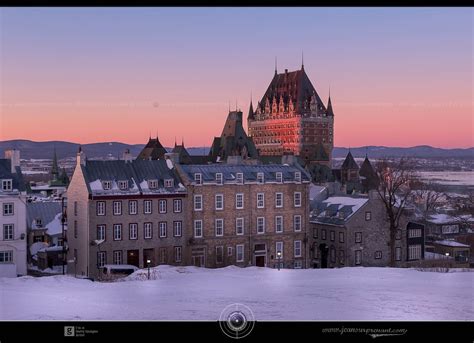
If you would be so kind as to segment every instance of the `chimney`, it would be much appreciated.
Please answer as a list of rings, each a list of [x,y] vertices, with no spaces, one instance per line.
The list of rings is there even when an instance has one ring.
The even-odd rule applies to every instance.
[[[76,165],[76,166],[80,164],[81,165],[85,166],[86,164],[86,157],[83,151],[82,152],[82,147],[80,146],[77,154]]]
[[[132,160],[132,156],[129,149],[125,149],[124,153],[122,155],[122,160],[124,160],[126,162],[131,162]]]
[[[11,171],[12,173],[16,173],[16,167],[20,167],[20,151],[16,149],[7,149],[9,150],[5,150],[4,154],[6,159],[10,159],[11,161]]]

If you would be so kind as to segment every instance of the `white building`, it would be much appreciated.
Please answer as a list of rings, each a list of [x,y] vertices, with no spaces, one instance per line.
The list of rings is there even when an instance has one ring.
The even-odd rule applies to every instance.
[[[5,159],[0,159],[0,227],[1,231],[0,240],[0,277],[14,277],[27,274],[27,248],[26,225],[26,192],[20,168],[20,152],[17,150],[7,150],[5,153]]]

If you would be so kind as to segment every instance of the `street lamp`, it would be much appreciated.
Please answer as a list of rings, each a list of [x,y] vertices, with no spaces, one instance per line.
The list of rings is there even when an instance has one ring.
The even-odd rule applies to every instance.
[[[277,254],[278,266],[278,270],[280,270],[280,263],[282,255],[281,251],[278,251]]]
[[[145,261],[147,262],[148,270],[148,281],[150,278],[150,267],[151,261],[152,260],[148,259]]]

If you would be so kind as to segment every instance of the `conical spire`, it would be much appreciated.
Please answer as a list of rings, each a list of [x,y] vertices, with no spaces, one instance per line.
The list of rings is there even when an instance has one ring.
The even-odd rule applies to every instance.
[[[254,119],[254,113],[252,100],[251,98],[250,104],[249,111],[247,119],[249,120],[250,119]]]
[[[275,55],[275,75],[277,75],[277,58]]]
[[[53,160],[51,172],[53,179],[53,180],[57,180],[59,175],[59,169],[57,159],[56,149],[54,147],[54,151]]]
[[[329,89],[329,94],[327,110],[327,116],[334,116],[334,114],[331,101],[330,88]]]
[[[304,70],[304,53],[302,50],[302,59],[301,70]]]

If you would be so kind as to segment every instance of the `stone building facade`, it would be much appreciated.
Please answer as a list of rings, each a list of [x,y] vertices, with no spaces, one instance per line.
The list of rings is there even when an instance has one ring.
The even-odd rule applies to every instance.
[[[79,153],[76,167],[68,191],[68,207],[67,211],[68,225],[68,272],[75,275],[97,279],[100,274],[100,267],[109,264],[123,264],[134,265],[140,268],[162,264],[180,265],[184,264],[183,254],[185,246],[185,236],[186,190],[180,182],[171,161],[161,160],[99,161],[86,161],[82,153]]]
[[[308,194],[309,184],[309,175],[298,165],[222,164],[176,166],[188,191],[188,218],[190,239],[187,254],[188,264],[209,267],[222,267],[230,265],[271,267],[294,268],[306,268],[308,264],[307,221],[309,210]]]
[[[319,203],[312,213],[310,221],[311,231],[310,244],[312,267],[317,268],[330,268],[351,266],[382,267],[389,266],[390,262],[389,229],[384,206],[376,193],[372,192],[368,196],[362,197],[340,196],[332,196]],[[397,234],[395,256],[396,266],[401,267],[405,266],[410,262],[422,260],[424,255],[424,226],[409,221],[409,216],[402,216]]]

